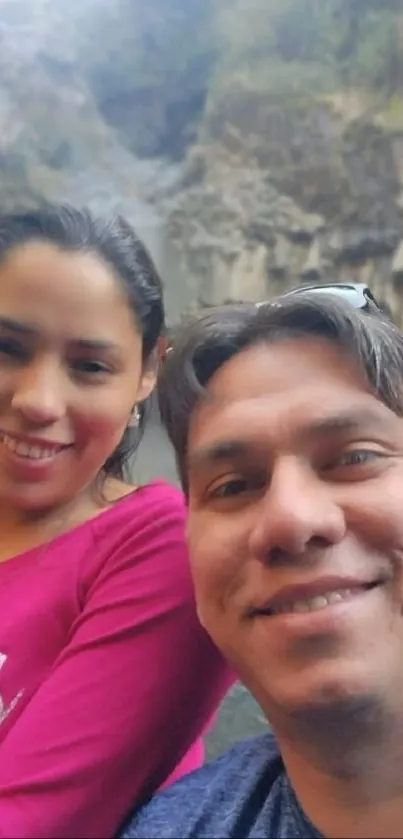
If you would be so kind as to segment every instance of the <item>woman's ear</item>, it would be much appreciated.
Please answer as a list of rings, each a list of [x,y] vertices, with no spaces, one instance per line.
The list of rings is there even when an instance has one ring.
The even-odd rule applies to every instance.
[[[163,362],[169,349],[169,337],[165,334],[159,338],[156,349],[158,358],[158,364]]]
[[[146,363],[142,374],[138,391],[136,401],[141,402],[147,399],[151,394],[155,388],[160,366],[166,354],[169,344],[168,337],[164,335],[159,338],[155,347]]]
[[[136,401],[140,403],[146,400],[151,394],[155,388],[157,379],[157,365],[148,362],[146,367],[143,371],[136,396]]]

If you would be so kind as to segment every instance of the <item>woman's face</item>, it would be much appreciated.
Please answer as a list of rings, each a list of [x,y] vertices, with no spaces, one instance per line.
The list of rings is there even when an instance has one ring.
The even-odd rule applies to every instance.
[[[0,265],[0,502],[16,510],[37,512],[63,506],[92,484],[102,466],[121,440],[134,404],[148,395],[153,385],[153,374],[142,374],[142,339],[120,283],[107,263],[94,253],[64,251],[50,243],[32,242],[12,249]]]

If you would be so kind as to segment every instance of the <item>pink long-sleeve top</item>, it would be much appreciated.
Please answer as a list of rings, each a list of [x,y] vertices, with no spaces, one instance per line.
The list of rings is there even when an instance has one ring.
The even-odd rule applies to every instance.
[[[202,755],[199,739],[233,678],[197,620],[184,537],[184,503],[180,492],[162,482],[155,482],[129,495],[93,519],[60,536],[45,546],[37,547],[0,564],[0,837],[38,839],[66,837],[112,837],[131,806],[141,797],[199,765]]]

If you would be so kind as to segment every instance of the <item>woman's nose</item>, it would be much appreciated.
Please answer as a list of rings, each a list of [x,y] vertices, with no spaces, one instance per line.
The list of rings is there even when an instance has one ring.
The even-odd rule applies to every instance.
[[[51,365],[39,364],[24,370],[18,378],[12,400],[12,408],[19,413],[29,422],[36,424],[51,424],[60,419],[65,414],[65,403],[62,391],[61,372]]]

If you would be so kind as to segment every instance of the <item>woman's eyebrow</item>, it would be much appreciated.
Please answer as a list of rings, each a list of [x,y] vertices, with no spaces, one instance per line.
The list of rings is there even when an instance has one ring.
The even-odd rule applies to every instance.
[[[32,335],[36,333],[35,328],[31,325],[21,322],[5,316],[0,316],[0,327],[6,330],[15,332],[21,335]]]

